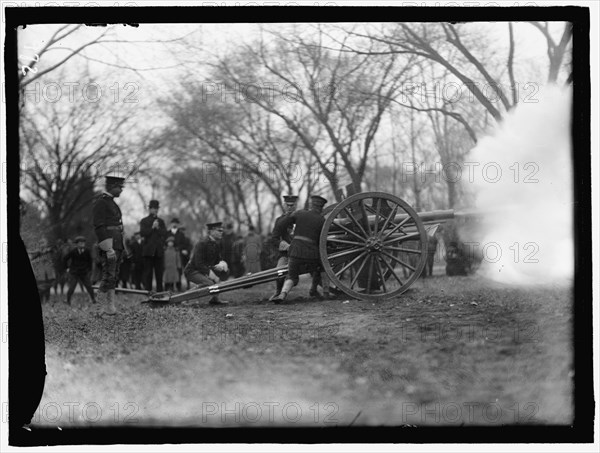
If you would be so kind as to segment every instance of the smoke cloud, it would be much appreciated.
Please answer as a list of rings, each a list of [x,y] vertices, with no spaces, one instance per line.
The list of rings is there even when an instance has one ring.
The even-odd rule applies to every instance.
[[[479,164],[474,179],[478,209],[491,211],[485,222],[486,226],[482,246],[484,257],[480,272],[484,276],[501,282],[513,284],[525,284],[566,283],[572,281],[574,265],[572,212],[573,194],[570,123],[572,95],[571,89],[549,85],[542,88],[536,97],[538,102],[521,103],[509,113],[490,135],[481,140],[472,152],[471,159]]]

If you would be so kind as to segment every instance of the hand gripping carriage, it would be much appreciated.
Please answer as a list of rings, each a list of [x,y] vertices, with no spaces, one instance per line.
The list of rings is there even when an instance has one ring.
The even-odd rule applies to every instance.
[[[403,294],[418,278],[426,265],[428,236],[434,234],[439,224],[454,217],[454,210],[416,212],[408,203],[393,195],[381,192],[365,192],[352,195],[338,203],[328,207],[324,213],[326,220],[321,233],[319,246],[322,265],[332,284],[349,296],[358,299],[375,300],[391,298]],[[135,290],[126,290],[149,296],[148,302],[165,303],[175,303],[270,282],[287,275],[287,267],[278,267],[206,287],[193,289],[179,294],[172,294],[168,292],[157,293]]]

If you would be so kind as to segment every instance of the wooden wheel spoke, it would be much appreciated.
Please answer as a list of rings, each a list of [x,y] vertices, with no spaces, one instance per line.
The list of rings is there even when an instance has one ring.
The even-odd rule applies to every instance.
[[[401,247],[399,247],[387,246],[383,248],[386,250],[390,250],[394,251],[401,252],[416,254],[421,254],[421,250],[409,249]]]
[[[391,244],[404,241],[413,239],[414,238],[420,237],[420,233],[418,231],[413,233],[412,233],[393,239],[384,241],[383,244],[384,246],[388,246]]]
[[[416,270],[416,268],[404,262],[398,258],[384,251],[381,252],[381,253],[392,259],[397,262],[401,265],[413,271],[414,273]]]
[[[399,229],[401,228],[407,223],[412,220],[413,221],[415,221],[409,216],[403,220],[398,224],[381,239],[385,240]]]
[[[359,243],[360,242],[351,241],[330,237],[328,237],[327,240],[329,242],[334,242],[338,243],[351,245],[356,246],[364,246],[364,241]]]
[[[350,267],[363,256],[367,253],[367,251],[363,251],[362,253],[353,259],[340,270],[341,271],[335,272],[336,277],[338,277],[346,270]]]
[[[361,224],[358,221],[347,207],[344,207],[345,212],[347,213],[350,218],[359,228],[364,235],[364,238],[366,238],[370,236],[365,230]]]
[[[392,274],[401,286],[404,286],[404,284],[397,275],[390,263],[384,259],[382,260]]]
[[[341,224],[336,224],[338,225],[336,226],[341,228],[348,233],[354,236],[360,240],[364,242],[365,238],[366,240],[366,236],[364,237],[362,237],[355,232]]]
[[[391,219],[395,218],[395,216],[399,206],[397,205],[396,204],[394,208],[387,217],[378,236],[380,239],[388,225],[391,220]]]
[[[337,259],[345,256],[350,255],[353,253],[358,253],[366,249],[365,247],[361,247],[356,249],[339,252],[332,255],[328,256],[329,261]]]
[[[350,288],[351,290],[354,286],[359,277],[359,276],[368,260],[369,259],[364,259],[362,262],[362,263],[356,273],[352,279],[350,286]]]
[[[387,293],[387,288],[385,282],[385,277],[383,272],[379,263],[378,257],[375,257],[375,262],[378,274],[380,275],[381,281],[383,288],[384,292]]]

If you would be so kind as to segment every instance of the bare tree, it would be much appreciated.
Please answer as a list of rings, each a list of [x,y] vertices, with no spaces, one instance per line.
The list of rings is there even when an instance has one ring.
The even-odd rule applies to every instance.
[[[549,61],[548,82],[557,82],[558,76],[566,54],[569,47],[572,41],[572,23],[565,23],[562,34],[557,45],[550,31],[548,22],[541,23],[533,21],[534,22],[529,22],[538,29],[545,36],[547,43],[547,53]],[[570,81],[571,77],[569,73],[568,81]]]
[[[342,51],[334,52],[323,48],[323,41],[326,37],[320,26],[310,30],[310,37],[297,34],[293,39],[282,33],[268,32],[273,39],[267,43],[264,39],[255,44],[246,46],[235,56],[220,59],[216,65],[218,71],[215,76],[230,90],[267,81],[271,84],[273,97],[255,96],[251,101],[276,118],[297,136],[329,182],[333,192],[337,195],[341,182],[340,168],[359,191],[360,190],[374,138],[391,98],[398,92],[404,74],[410,67],[410,61],[401,64],[395,56],[385,58],[371,59],[349,55]]]
[[[352,32],[353,36],[360,38],[359,44],[339,43],[343,49],[363,55],[379,55],[402,54],[414,55],[423,60],[429,60],[444,68],[470,91],[474,97],[496,121],[500,121],[506,112],[512,109],[518,101],[514,76],[514,61],[515,45],[513,25],[508,23],[509,44],[506,65],[498,65],[499,59],[487,59],[481,48],[481,43],[484,37],[479,34],[471,34],[468,24],[434,23],[424,23],[418,24],[398,23],[377,33],[373,32],[361,33]],[[553,39],[548,28],[548,22],[544,25],[536,22],[532,22],[546,37],[548,44],[548,55],[550,62],[548,81],[556,81],[572,36],[571,24],[566,24],[558,45]],[[508,94],[501,81],[505,70],[508,77]],[[491,94],[495,94],[500,102],[500,109],[491,100]],[[449,112],[439,111],[462,122],[455,112]],[[492,93],[485,92],[488,88],[492,88]]]
[[[18,78],[20,89],[62,67],[75,57],[100,63],[107,66],[138,72],[177,67],[180,65],[152,66],[140,67],[121,60],[115,52],[107,51],[106,45],[111,44],[125,45],[156,44],[174,44],[183,43],[185,38],[195,32],[196,30],[171,39],[127,40],[119,37],[118,28],[124,25],[89,26],[82,24],[57,25],[40,49],[21,48],[19,74]],[[103,51],[101,59],[90,52],[92,48]],[[61,57],[55,57],[50,54],[60,53]],[[33,33],[39,33],[38,29]],[[69,43],[74,43],[71,47]]]
[[[131,121],[131,115],[125,105],[117,107],[106,98],[93,102],[78,100],[71,102],[66,97],[57,102],[26,102],[23,107],[20,125],[21,183],[24,196],[30,200],[44,206],[51,230],[51,235],[55,238],[63,236],[63,229],[77,212],[90,203],[89,192],[81,188],[82,181],[89,180],[93,181],[110,171],[126,176],[134,171],[133,164],[123,153],[127,149],[126,128]]]

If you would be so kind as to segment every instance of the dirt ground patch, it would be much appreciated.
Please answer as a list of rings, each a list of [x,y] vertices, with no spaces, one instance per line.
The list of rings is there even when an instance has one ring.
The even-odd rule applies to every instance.
[[[111,425],[159,426],[229,426],[436,425],[571,424],[573,417],[572,291],[568,286],[512,288],[475,277],[438,277],[419,280],[407,293],[393,300],[375,302],[354,300],[346,297],[324,301],[309,299],[307,282],[304,278],[284,306],[267,302],[273,285],[264,285],[222,295],[232,303],[225,308],[202,304],[195,308],[178,306],[150,307],[137,296],[119,295],[120,314],[113,319],[93,317],[91,308],[73,309],[60,302],[44,306],[47,376],[44,394],[32,424],[44,426],[88,426]]]

